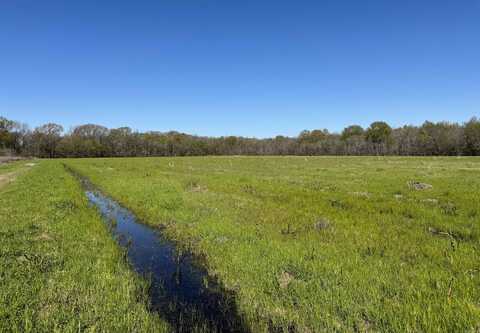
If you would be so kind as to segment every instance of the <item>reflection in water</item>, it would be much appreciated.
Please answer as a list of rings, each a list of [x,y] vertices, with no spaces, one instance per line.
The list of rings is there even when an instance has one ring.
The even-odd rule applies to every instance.
[[[109,226],[118,243],[127,250],[128,259],[135,271],[151,280],[150,294],[152,310],[156,311],[171,324],[173,329],[177,332],[205,331],[212,332],[249,332],[248,328],[243,324],[243,320],[237,313],[234,295],[223,289],[221,284],[209,278],[205,269],[196,263],[191,255],[180,253],[172,242],[165,239],[160,233],[149,227],[138,222],[133,214],[111,199],[96,191],[88,180],[79,177],[85,189],[89,201],[98,208]]]

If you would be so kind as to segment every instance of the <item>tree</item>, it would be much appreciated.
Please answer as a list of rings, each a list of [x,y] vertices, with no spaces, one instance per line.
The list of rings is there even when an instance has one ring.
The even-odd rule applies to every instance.
[[[391,142],[391,138],[392,130],[390,126],[385,122],[381,121],[377,121],[372,123],[366,131],[365,138],[366,136],[366,140],[372,144],[373,152],[378,155],[379,154],[383,154],[387,153],[388,147]]]
[[[324,129],[326,130],[313,130],[311,131],[305,130],[300,133],[298,138],[301,144],[302,143],[316,143],[325,139],[328,135],[328,130]]]
[[[107,138],[107,144],[110,156],[132,156],[131,153],[130,143],[131,141],[132,132],[131,128],[127,127],[119,127],[121,128],[111,129]]]
[[[269,141],[269,147],[268,149],[272,155],[285,155],[294,154],[295,152],[295,140],[296,139],[279,135],[274,138],[274,139]]]
[[[107,148],[106,139],[110,131],[106,127],[94,124],[84,124],[86,125],[81,125],[74,128],[71,134],[72,139],[75,151],[80,153],[80,156],[95,157],[101,157],[106,156]]]
[[[27,124],[23,124],[18,122],[13,122],[13,126],[11,132],[12,144],[11,148],[15,154],[22,154],[27,150],[28,138],[29,137],[31,133]]]
[[[392,138],[393,144],[392,153],[396,155],[418,155],[420,151],[419,148],[418,139],[419,131],[418,127],[408,125],[401,128],[397,128],[392,131]]]
[[[459,155],[463,146],[463,135],[462,130],[458,124],[443,122],[435,123],[427,121],[420,127],[418,141],[424,155]]]
[[[3,117],[0,117],[0,149],[6,149],[12,148],[12,147],[14,140],[11,132],[14,126],[14,122]]]
[[[325,152],[326,141],[330,135],[327,129],[322,130],[313,130],[311,131],[305,130],[300,133],[297,139],[298,145],[297,149],[296,154],[311,155],[317,155],[321,154]]]
[[[480,121],[474,117],[464,125],[465,152],[465,153],[469,155],[473,155],[477,156],[480,155]]]
[[[357,125],[352,125],[345,128],[340,135],[340,139],[343,143],[343,153],[349,155],[360,155],[364,151],[365,143],[365,131],[361,126]]]
[[[363,136],[365,131],[364,130],[361,126],[357,125],[352,125],[347,127],[342,131],[341,135],[341,139],[344,141],[348,140],[349,138],[357,136],[359,137]]]
[[[63,126],[53,123],[48,123],[43,125],[36,128],[33,135],[34,141],[36,142],[38,154],[42,157],[48,157],[52,158],[56,157],[56,149],[57,145],[61,139],[61,135],[63,131]]]
[[[51,123],[38,127],[32,132],[23,124],[0,117],[0,150],[7,150],[14,153],[41,157],[156,156],[219,155],[345,155],[387,154],[402,155],[480,155],[480,120],[473,118],[462,125],[446,122],[426,122],[420,126],[408,126],[392,129],[387,123],[380,121],[374,122],[365,130],[359,125],[348,126],[339,134],[321,130],[303,131],[296,137],[278,136],[274,138],[259,139],[237,136],[213,137],[204,137],[172,131],[166,133],[156,132],[134,132],[128,126],[110,130],[103,126],[92,124],[80,125],[64,135],[62,126]]]
[[[366,133],[366,139],[370,142],[378,144],[385,143],[389,140],[391,135],[392,131],[391,127],[386,123],[381,121],[376,121],[378,122],[373,122],[367,130]]]

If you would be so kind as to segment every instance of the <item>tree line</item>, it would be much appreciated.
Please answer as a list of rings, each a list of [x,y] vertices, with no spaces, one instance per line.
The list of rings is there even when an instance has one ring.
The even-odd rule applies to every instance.
[[[480,155],[480,120],[473,118],[462,124],[447,122],[426,122],[419,126],[410,125],[397,128],[393,128],[383,121],[373,122],[367,129],[357,125],[348,126],[340,133],[332,133],[325,129],[319,130],[303,131],[296,137],[277,136],[273,138],[260,139],[235,136],[217,137],[206,137],[176,132],[158,132],[154,131],[142,132],[135,131],[128,127],[109,129],[101,125],[91,124],[80,125],[68,131],[58,124],[50,123],[31,129],[25,124],[0,117],[0,152],[45,158],[72,157],[123,157],[146,156],[187,156],[210,155],[413,155],[432,156],[436,155],[455,156],[463,155],[476,156]]]

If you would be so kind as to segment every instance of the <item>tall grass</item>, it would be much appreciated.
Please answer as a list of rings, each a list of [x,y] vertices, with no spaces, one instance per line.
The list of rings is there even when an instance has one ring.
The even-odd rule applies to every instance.
[[[131,272],[120,250],[112,239],[96,211],[89,207],[77,181],[66,173],[61,164],[56,161],[41,161],[30,170],[19,175],[14,182],[0,189],[0,332],[134,332],[168,332],[168,326],[157,316],[149,313],[145,281]]]
[[[474,331],[480,329],[479,195],[480,191],[480,158],[322,157],[199,157],[192,158],[97,159],[65,160],[68,165],[86,175],[103,190],[132,210],[146,223],[163,227],[168,237],[205,258],[210,274],[217,277],[237,295],[239,306],[254,331],[276,330],[281,331]],[[428,183],[433,188],[418,190],[411,186],[412,182]]]

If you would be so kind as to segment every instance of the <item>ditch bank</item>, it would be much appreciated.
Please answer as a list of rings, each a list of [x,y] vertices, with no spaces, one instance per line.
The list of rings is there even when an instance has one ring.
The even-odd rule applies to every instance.
[[[249,332],[248,326],[238,312],[234,294],[224,288],[220,282],[210,277],[206,269],[193,254],[184,252],[176,246],[174,242],[170,241],[158,230],[140,222],[134,214],[114,200],[105,195],[87,179],[72,169],[65,165],[66,170],[79,180],[90,203],[97,208],[115,240],[125,250],[125,254],[132,269],[150,281],[149,295],[151,311],[156,312],[169,323],[175,332]]]

